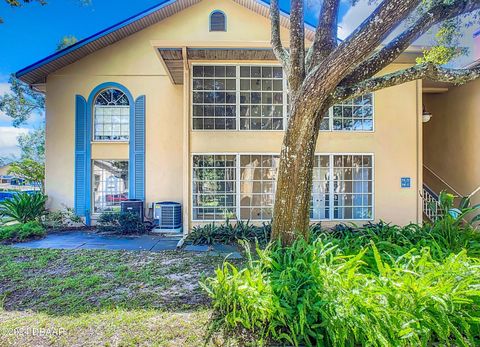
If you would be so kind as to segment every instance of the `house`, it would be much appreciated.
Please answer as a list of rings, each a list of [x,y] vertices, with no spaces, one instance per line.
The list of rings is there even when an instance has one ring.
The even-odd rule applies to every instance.
[[[9,164],[5,164],[7,165],[0,166],[0,184],[5,185],[9,185],[13,182],[11,181],[15,178],[13,176],[9,174],[9,170],[11,169],[11,165]]]
[[[123,21],[17,72],[17,77],[46,94],[46,192],[50,199],[50,207],[72,206],[91,223],[101,212],[114,210],[125,198],[142,199],[148,204],[161,201],[174,201],[182,204],[185,230],[196,224],[233,218],[248,219],[257,222],[271,220],[278,158],[287,121],[288,105],[284,75],[270,48],[270,24],[267,4],[253,0],[170,0]],[[376,92],[333,107],[323,123],[317,147],[311,218],[331,225],[349,220],[359,223],[382,220],[402,224],[422,222],[422,201],[419,193],[422,189],[422,81],[416,81]],[[393,71],[412,64],[421,51],[412,47],[385,71]],[[284,14],[281,21],[283,39],[288,41],[288,15]],[[314,38],[314,26],[305,23],[307,42]]]
[[[471,199],[473,204],[480,204],[480,158],[479,154],[480,142],[480,80],[475,80],[461,86],[456,86],[446,83],[436,83],[426,82],[424,90],[424,104],[426,109],[433,117],[429,122],[425,123],[423,128],[424,148],[424,182],[431,192],[437,195],[440,191],[445,190],[458,196],[468,196],[474,193]],[[467,66],[472,67],[480,65],[480,29],[474,33],[474,61]]]

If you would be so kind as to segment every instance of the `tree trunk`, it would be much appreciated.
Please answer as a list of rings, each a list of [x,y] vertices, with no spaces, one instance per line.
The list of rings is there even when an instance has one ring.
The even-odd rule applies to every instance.
[[[288,127],[285,135],[281,152],[273,217],[272,232],[272,240],[281,240],[283,245],[289,245],[300,236],[307,237],[309,227],[313,169],[316,144],[321,120],[320,117],[315,117],[318,111],[314,109],[306,109],[300,100],[296,105],[292,105],[292,109]]]

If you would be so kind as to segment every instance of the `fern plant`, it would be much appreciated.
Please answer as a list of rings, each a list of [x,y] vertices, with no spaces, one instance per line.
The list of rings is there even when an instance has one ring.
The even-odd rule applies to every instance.
[[[319,240],[312,242],[300,240],[285,248],[278,244],[271,245],[265,250],[257,249],[258,260],[248,260],[246,268],[240,269],[229,263],[218,269],[215,276],[204,281],[202,286],[212,298],[215,314],[211,325],[242,336],[247,332],[257,337],[257,346],[269,340],[296,346],[374,346],[391,347],[430,346],[434,345],[477,346],[480,338],[480,261],[467,255],[465,250],[436,261],[428,248],[412,249],[397,256],[391,256],[372,242],[355,253],[345,254],[338,245]]]
[[[25,223],[38,220],[44,215],[46,214],[46,210],[45,205],[47,200],[47,196],[40,193],[30,194],[24,192],[16,194],[11,198],[0,202],[0,215],[3,217],[10,218],[20,223]]]

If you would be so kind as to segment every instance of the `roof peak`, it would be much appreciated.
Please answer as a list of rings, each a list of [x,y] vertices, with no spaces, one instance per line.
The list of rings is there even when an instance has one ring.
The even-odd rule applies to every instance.
[[[204,0],[165,0],[144,10],[81,40],[74,44],[50,55],[22,69],[15,73],[16,77],[29,84],[34,84],[45,83],[47,76],[55,71],[75,62],[100,49],[110,45],[182,11],[191,6]],[[268,10],[270,3],[265,0],[232,0],[232,1],[264,16],[268,17]],[[282,25],[288,27],[289,13],[283,10],[282,13],[283,18]],[[305,22],[307,30],[310,31],[310,36],[313,36],[314,27],[311,23]]]

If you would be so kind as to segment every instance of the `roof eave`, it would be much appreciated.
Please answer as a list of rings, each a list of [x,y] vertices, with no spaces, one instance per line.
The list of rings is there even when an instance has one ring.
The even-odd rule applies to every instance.
[[[109,35],[115,36],[116,32],[130,25],[135,26],[136,22],[146,21],[146,17],[150,15],[155,16],[155,12],[160,11],[181,1],[185,3],[185,8],[201,1],[199,0],[168,0],[147,9],[120,22],[90,36],[60,51],[54,53],[16,72],[15,77],[29,84],[44,83],[47,76],[62,67],[50,69],[46,64],[55,64],[58,60],[63,58],[67,61],[64,66],[66,66],[82,58],[91,53],[88,53],[82,56],[82,52],[79,53],[80,57],[77,59],[73,59],[67,56],[73,54],[80,49],[84,48],[87,52],[91,47],[85,47],[91,43],[95,46],[95,41],[108,38],[105,37]],[[316,28],[310,23],[306,22],[305,27],[310,37],[313,37]],[[253,3],[256,3],[264,7],[264,11],[269,8],[269,3],[263,0],[249,0]],[[145,28],[142,28],[137,30],[133,27],[126,37]],[[284,11],[280,12],[285,19],[288,19],[290,14]],[[234,0],[236,2],[241,4],[242,0]],[[45,71],[36,71],[45,67]],[[121,36],[120,40],[125,38]],[[181,4],[180,8],[183,9]]]

